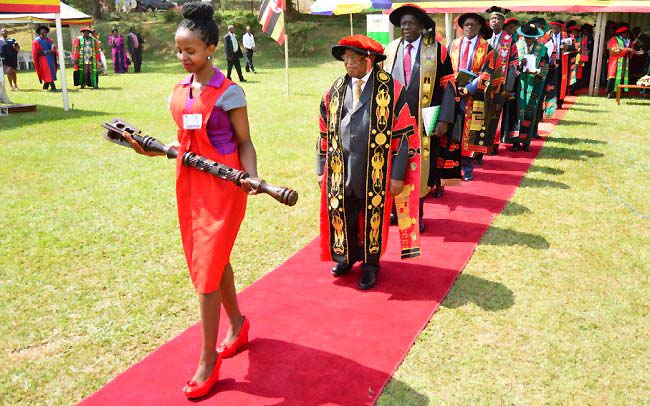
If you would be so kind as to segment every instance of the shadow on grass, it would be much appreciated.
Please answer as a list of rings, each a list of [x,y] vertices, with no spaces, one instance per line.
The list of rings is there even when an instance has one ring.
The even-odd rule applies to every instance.
[[[567,144],[571,145],[580,144],[607,144],[607,142],[598,140],[583,138],[573,138],[559,137],[551,136],[547,138],[546,142],[557,143]]]
[[[226,400],[236,396],[233,391],[254,396],[259,404],[365,404],[380,393],[383,383],[390,377],[387,373],[364,365],[356,361],[331,352],[305,346],[292,342],[269,338],[258,337],[250,341],[243,355],[248,357],[249,366],[244,380],[223,377],[203,400],[211,399],[215,403],[225,404]],[[408,404],[426,404],[426,398],[411,387],[401,381],[393,380],[390,387],[395,396],[409,400]],[[300,368],[299,374],[295,368]]]
[[[480,241],[480,244],[508,246],[526,246],[533,249],[549,249],[550,245],[546,239],[538,235],[501,228],[484,224],[460,221],[448,219],[424,219],[425,231],[422,235],[425,238],[429,236],[442,237],[445,242],[471,242]]]
[[[537,158],[538,159],[549,159],[572,160],[586,161],[589,158],[599,158],[605,156],[602,153],[588,150],[582,150],[559,147],[550,146],[546,145],[543,148]]]
[[[573,106],[569,109],[571,110],[580,111],[591,113],[600,113],[605,112],[608,110],[597,109],[586,107],[583,108],[582,106]]]
[[[593,125],[593,122],[584,121],[570,120],[561,119],[558,123],[562,126],[568,126],[587,125]]]
[[[480,241],[480,244],[508,246],[526,246],[533,249],[546,250],[550,248],[550,245],[544,237],[538,235],[491,226]]]
[[[627,101],[630,99],[623,101],[622,100],[622,104],[629,105],[648,106],[650,106],[650,100],[639,100]]]
[[[565,173],[565,171],[560,169],[553,168],[542,166],[540,166],[534,165],[530,167],[528,171],[534,173],[541,173],[553,175],[561,175]]]
[[[507,309],[513,306],[515,302],[514,292],[501,283],[491,281],[465,273],[461,273],[456,280],[452,288],[442,304],[442,306],[453,309],[461,307],[469,303],[473,303],[485,310],[490,311],[498,311]]]
[[[525,206],[522,205],[512,201],[507,204],[507,206],[502,210],[501,214],[505,215],[506,216],[516,216],[528,213],[532,212],[531,211],[531,210]]]
[[[570,186],[564,183],[560,182],[542,179],[537,179],[525,177],[522,181],[519,186],[522,187],[550,188],[565,189],[570,189]]]
[[[7,130],[29,125],[55,121],[71,119],[72,118],[96,116],[105,116],[106,112],[88,110],[76,109],[65,112],[62,107],[58,107],[42,105],[37,105],[37,109],[36,112],[26,113],[19,113],[10,115],[10,116],[1,118],[0,121],[3,130]]]

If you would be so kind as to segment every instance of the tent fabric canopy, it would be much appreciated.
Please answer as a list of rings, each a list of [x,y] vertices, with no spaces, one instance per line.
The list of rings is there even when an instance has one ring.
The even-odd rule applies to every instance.
[[[60,13],[60,0],[2,0],[0,3],[0,13],[30,13],[34,12],[39,13]]]
[[[564,0],[524,1],[520,0],[500,0],[497,5],[511,10],[521,12],[565,12],[572,13],[595,12],[650,12],[650,1],[644,0],[575,0],[571,2]],[[411,3],[415,3],[424,9],[429,13],[455,13],[476,12],[476,10],[485,10],[494,5],[494,0],[441,0],[437,1],[419,0],[409,0],[411,1],[393,2],[392,10],[406,4]]]
[[[56,19],[54,13],[40,13],[26,13],[20,14],[12,13],[0,14],[0,24],[39,23],[54,23]],[[64,25],[90,25],[92,22],[92,17],[74,8],[63,3],[60,3],[60,13],[61,23]]]

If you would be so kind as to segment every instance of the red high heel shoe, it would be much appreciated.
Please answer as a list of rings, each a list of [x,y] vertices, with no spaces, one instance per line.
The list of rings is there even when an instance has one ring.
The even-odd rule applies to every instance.
[[[223,359],[229,358],[235,355],[242,347],[248,343],[248,335],[250,327],[249,321],[244,315],[244,320],[241,327],[240,331],[237,336],[235,340],[232,344],[228,345],[223,344],[218,347],[217,351]]]
[[[188,381],[186,385],[182,389],[184,393],[188,399],[193,399],[202,397],[208,394],[212,388],[216,383],[218,381],[219,373],[222,361],[222,356],[219,354],[217,354],[217,359],[214,366],[213,370],[209,378],[202,382]]]

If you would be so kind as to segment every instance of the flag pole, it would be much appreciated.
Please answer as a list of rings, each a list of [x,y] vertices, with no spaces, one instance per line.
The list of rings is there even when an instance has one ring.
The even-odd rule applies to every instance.
[[[288,36],[285,30],[284,39],[284,43],[285,65],[285,78],[286,84],[285,95],[288,96],[290,95],[289,78],[289,58],[288,54],[289,50],[288,45]],[[286,31],[286,27],[285,25],[285,29]]]

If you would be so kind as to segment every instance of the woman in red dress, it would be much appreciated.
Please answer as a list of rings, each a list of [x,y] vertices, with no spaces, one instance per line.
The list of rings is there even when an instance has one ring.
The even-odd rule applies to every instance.
[[[200,171],[182,165],[181,158],[187,150],[234,168],[247,171],[252,177],[257,177],[256,151],[250,137],[245,97],[242,88],[228,80],[211,61],[218,42],[219,34],[212,5],[205,2],[188,2],[182,6],[183,19],[179,25],[175,37],[178,59],[190,75],[174,86],[170,100],[170,109],[178,127],[178,141],[174,145],[178,148],[177,175],[177,199],[180,227],[184,251],[191,278],[199,297],[202,332],[202,351],[196,372],[182,390],[188,398],[197,398],[208,394],[217,380],[222,359],[233,356],[248,340],[249,321],[240,312],[237,300],[233,273],[229,257],[246,208],[247,195],[257,193],[245,179],[240,188],[229,182]],[[230,325],[223,342],[217,347],[220,307],[222,303],[229,319]],[[134,141],[130,140],[137,152],[147,155]]]

